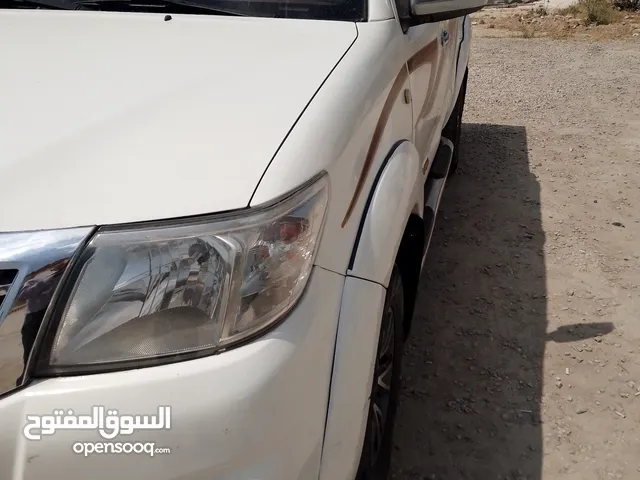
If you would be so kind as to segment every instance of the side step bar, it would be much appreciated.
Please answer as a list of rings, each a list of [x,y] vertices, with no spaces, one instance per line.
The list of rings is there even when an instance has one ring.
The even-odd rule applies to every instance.
[[[441,137],[439,146],[434,159],[426,182],[424,186],[424,215],[425,237],[425,246],[422,260],[422,264],[424,264],[435,225],[435,221],[441,198],[451,165],[454,148],[453,143],[445,137]]]

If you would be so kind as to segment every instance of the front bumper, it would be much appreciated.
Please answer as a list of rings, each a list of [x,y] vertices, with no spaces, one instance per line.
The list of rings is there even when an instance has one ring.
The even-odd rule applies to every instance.
[[[343,276],[315,267],[305,294],[288,318],[274,330],[250,344],[213,356],[174,364],[123,372],[41,380],[0,400],[0,480],[78,479],[235,480],[317,480],[325,423],[337,324],[344,281]],[[145,430],[105,441],[96,430],[60,430],[39,440],[28,440],[23,433],[27,415],[50,415],[57,409],[72,410],[77,414],[90,414],[93,405],[118,410],[121,414],[142,415],[156,414],[159,405],[171,406],[171,429]],[[158,448],[170,448],[170,454],[92,454],[74,453],[72,446],[77,442],[152,442]]]

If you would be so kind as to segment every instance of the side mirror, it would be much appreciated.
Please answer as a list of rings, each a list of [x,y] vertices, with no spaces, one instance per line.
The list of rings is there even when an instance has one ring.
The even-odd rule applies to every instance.
[[[464,16],[468,15],[481,9],[488,3],[488,0],[410,0],[410,8],[411,24],[432,23]]]

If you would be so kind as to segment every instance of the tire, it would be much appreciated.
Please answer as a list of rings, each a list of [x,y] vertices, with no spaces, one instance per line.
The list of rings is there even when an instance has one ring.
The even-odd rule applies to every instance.
[[[400,375],[403,345],[404,294],[402,280],[398,266],[395,264],[386,294],[376,355],[366,432],[356,480],[386,480],[389,472],[393,441],[393,433],[400,389]]]
[[[449,139],[453,143],[454,149],[449,174],[452,175],[456,172],[459,162],[459,153],[460,139],[462,127],[462,119],[466,94],[468,73],[468,69],[467,69],[464,76],[456,103],[449,119],[443,130],[443,136]]]

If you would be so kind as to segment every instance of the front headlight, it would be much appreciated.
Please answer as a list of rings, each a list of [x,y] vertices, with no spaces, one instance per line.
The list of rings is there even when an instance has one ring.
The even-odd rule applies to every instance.
[[[273,206],[231,215],[186,220],[162,224],[99,229],[86,246],[69,277],[70,287],[62,297],[55,334],[49,342],[47,368],[55,370],[101,365],[112,368],[125,362],[156,363],[162,358],[172,362],[176,355],[191,357],[210,353],[263,331],[283,317],[301,296],[310,273],[328,202],[328,182],[325,175]]]

